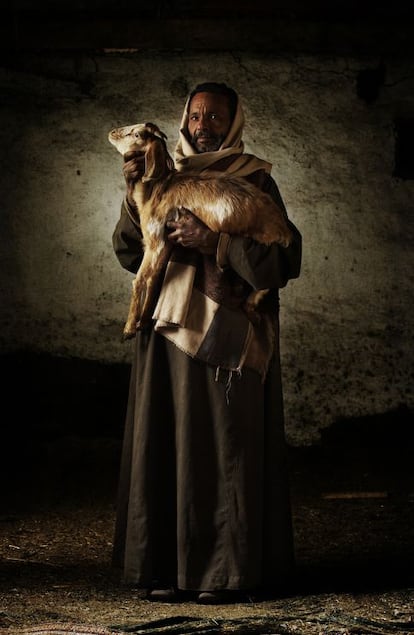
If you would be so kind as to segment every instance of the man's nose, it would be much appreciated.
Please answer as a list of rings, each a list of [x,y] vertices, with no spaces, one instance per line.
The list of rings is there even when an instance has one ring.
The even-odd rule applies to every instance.
[[[209,128],[209,120],[207,117],[201,116],[200,115],[198,122],[197,129],[200,130],[208,130]]]

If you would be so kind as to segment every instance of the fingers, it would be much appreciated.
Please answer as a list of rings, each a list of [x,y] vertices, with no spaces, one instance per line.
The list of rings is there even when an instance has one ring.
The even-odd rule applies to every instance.
[[[179,218],[175,220],[171,220],[167,222],[167,227],[175,229],[181,229],[186,232],[196,232],[201,229],[205,229],[208,227],[188,210],[183,211],[185,212],[180,212]]]
[[[167,224],[168,229],[172,230],[168,235],[168,239],[173,242],[187,248],[195,248],[210,253],[210,250],[214,251],[217,245],[219,235],[212,231],[203,223],[191,214],[185,218],[181,218],[176,221],[169,221]]]
[[[183,216],[176,220],[171,220],[166,223],[168,229],[172,230],[169,234],[169,239],[183,244],[187,245],[189,240],[192,240],[195,234],[197,234],[198,230],[197,226],[191,222],[187,216]]]
[[[193,246],[194,238],[194,232],[189,230],[184,223],[176,221],[169,221],[167,224],[168,229],[172,230],[168,235],[168,239],[173,242],[181,245],[186,247]]]

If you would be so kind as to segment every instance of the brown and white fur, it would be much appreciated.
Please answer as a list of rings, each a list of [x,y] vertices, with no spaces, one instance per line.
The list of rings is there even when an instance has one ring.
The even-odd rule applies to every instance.
[[[178,214],[181,209],[189,210],[214,232],[222,232],[250,237],[261,243],[268,245],[275,242],[287,247],[290,243],[292,236],[284,213],[268,194],[264,193],[241,177],[233,177],[224,173],[212,173],[200,174],[188,173],[180,174],[174,168],[173,160],[168,153],[165,141],[166,137],[155,124],[146,123],[117,128],[109,132],[108,139],[122,155],[131,151],[142,153],[144,158],[145,171],[134,187],[133,198],[136,204],[143,237],[144,256],[133,283],[133,290],[128,317],[124,329],[124,338],[134,337],[136,330],[142,328],[150,317],[154,290],[159,276],[168,261],[173,245],[166,237],[165,226],[167,221]],[[252,313],[267,290],[253,291],[248,299],[245,307],[248,313]]]

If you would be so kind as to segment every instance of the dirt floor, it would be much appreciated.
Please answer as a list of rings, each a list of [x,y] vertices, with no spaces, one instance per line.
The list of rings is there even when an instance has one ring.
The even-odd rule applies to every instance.
[[[34,402],[34,390],[13,407],[22,410],[25,417],[15,418],[4,439],[0,478],[2,501],[0,516],[0,631],[2,635],[32,634],[43,635],[93,635],[102,632],[157,634],[218,633],[316,635],[414,633],[414,471],[412,455],[412,417],[401,412],[354,422],[340,422],[326,434],[318,447],[289,449],[297,568],[289,588],[271,597],[250,597],[241,603],[208,607],[198,605],[191,597],[175,604],[150,603],[142,591],[124,586],[111,569],[110,564],[121,435],[104,424],[123,412],[125,391],[123,377],[119,411],[102,408],[98,414],[103,427],[97,435],[98,421],[77,420],[73,414],[78,410],[88,414],[88,407],[70,398],[62,410],[62,394],[57,400],[59,419],[53,420],[50,398]],[[93,404],[98,396],[89,385],[88,398]]]
[[[32,468],[31,488],[15,489],[12,501],[8,500],[0,520],[1,549],[0,624],[6,634],[56,632],[38,630],[46,623],[68,627],[70,633],[96,632],[96,626],[131,633],[282,633],[286,634],[407,633],[414,632],[414,483],[409,453],[400,449],[368,455],[365,450],[292,449],[290,455],[297,563],[297,571],[290,588],[277,596],[249,598],[243,603],[213,607],[202,607],[191,598],[176,604],[149,603],[141,591],[122,585],[110,567],[119,441],[104,439],[64,439],[44,446]],[[91,628],[84,631],[72,624]],[[384,471],[385,454],[389,469]],[[48,470],[42,471],[40,466],[48,464]]]

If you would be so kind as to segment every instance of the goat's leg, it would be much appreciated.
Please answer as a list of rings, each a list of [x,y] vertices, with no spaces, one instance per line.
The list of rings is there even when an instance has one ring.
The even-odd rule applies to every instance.
[[[260,322],[260,315],[257,309],[258,306],[263,297],[268,293],[269,289],[260,290],[252,291],[247,298],[244,304],[244,309],[250,321],[254,324],[258,325]]]
[[[146,295],[146,283],[144,273],[141,266],[132,284],[132,292],[128,315],[123,332],[123,339],[130,339],[136,336],[137,324],[140,313],[140,307],[143,302],[142,298]]]
[[[168,261],[172,248],[172,244],[167,241],[163,241],[158,247],[157,251],[153,254],[150,271],[146,280],[146,291],[141,310],[140,315],[137,321],[137,329],[142,329],[151,321],[154,305],[155,295],[159,286],[159,279]]]
[[[172,249],[172,244],[161,241],[154,248],[150,249],[146,247],[143,260],[133,282],[133,288],[128,317],[124,328],[123,335],[124,339],[130,339],[134,337],[137,330],[143,329],[150,322],[154,299],[154,294],[157,288],[160,274],[167,262]]]
[[[154,267],[154,254],[145,246],[143,259],[134,280],[132,284],[132,292],[128,316],[124,328],[123,335],[124,339],[130,339],[135,337],[138,324],[140,320],[148,291],[147,286],[148,280],[152,275]]]

